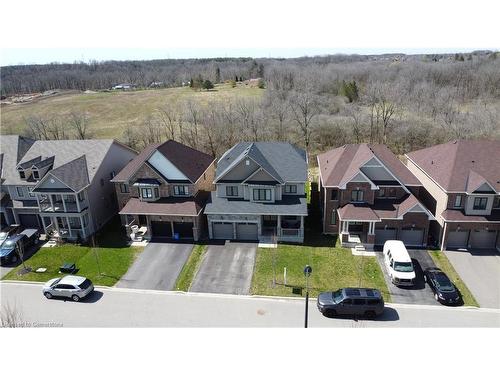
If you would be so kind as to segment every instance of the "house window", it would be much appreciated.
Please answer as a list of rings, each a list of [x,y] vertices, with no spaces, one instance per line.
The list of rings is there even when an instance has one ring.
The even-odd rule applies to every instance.
[[[331,190],[331,200],[334,201],[338,200],[338,190],[334,189],[335,190]]]
[[[238,196],[238,187],[236,186],[226,186],[226,196]]]
[[[111,172],[110,173],[110,179],[113,179],[115,176],[115,172],[113,171]]]
[[[122,183],[120,185],[120,192],[123,193],[129,193],[129,188],[128,184]]]
[[[336,225],[336,209],[333,209],[332,212],[330,223],[332,225]]]
[[[356,190],[351,192],[351,201],[356,202],[363,202],[363,192],[364,194],[363,190]]]
[[[462,197],[461,195],[457,195],[455,198],[454,207],[458,208],[462,206]]]
[[[288,194],[296,194],[297,192],[297,186],[295,185],[285,185],[285,193]]]
[[[154,188],[155,198],[159,198],[159,188]]]
[[[175,185],[174,188],[174,195],[183,196],[188,195],[188,190],[187,186],[179,185]]]
[[[474,203],[473,208],[475,210],[485,210],[487,205],[488,198],[482,197],[478,197],[474,199]]]
[[[21,187],[16,187],[17,193],[17,194],[19,197],[23,197],[24,195],[23,188]]]
[[[35,197],[35,194],[32,192],[33,188],[34,187],[28,187],[29,196],[31,197]]]
[[[385,196],[385,188],[380,188],[378,194],[378,195],[380,198],[384,198]]]
[[[253,200],[256,201],[271,201],[271,190],[269,189],[253,189]]]
[[[143,199],[152,199],[153,197],[152,193],[152,189],[150,188],[141,188],[141,195]]]
[[[19,173],[21,179],[25,179],[26,178],[25,173],[24,171],[20,170]]]
[[[84,199],[84,194],[85,193],[81,192],[79,193],[78,194],[78,199],[81,203]]]
[[[493,208],[497,209],[500,208],[500,197],[495,197],[494,204],[493,203]]]
[[[34,179],[39,179],[39,171],[37,170],[33,170],[32,173]]]

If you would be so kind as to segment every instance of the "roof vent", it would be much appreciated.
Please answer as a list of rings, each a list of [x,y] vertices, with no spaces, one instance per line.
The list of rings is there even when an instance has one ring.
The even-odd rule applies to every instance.
[[[434,164],[434,161],[432,159],[431,164]]]
[[[475,161],[473,160],[470,162],[475,163]]]

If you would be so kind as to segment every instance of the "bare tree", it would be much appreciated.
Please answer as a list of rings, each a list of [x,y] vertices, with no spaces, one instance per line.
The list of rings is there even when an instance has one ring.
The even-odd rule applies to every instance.
[[[198,133],[201,115],[201,109],[198,103],[191,100],[187,100],[184,105],[184,118],[189,126],[188,131],[187,143],[192,147],[196,149],[199,142]]]
[[[22,312],[17,308],[16,303],[12,306],[9,302],[5,303],[5,301],[2,303],[0,315],[0,327],[5,328],[11,328],[22,327],[23,323]]]
[[[179,120],[179,116],[177,110],[170,103],[166,103],[162,108],[158,109],[158,119],[163,125],[165,129],[168,140],[169,139],[175,140],[176,132],[176,128]]]
[[[297,123],[301,132],[306,151],[309,151],[312,131],[311,126],[312,128],[313,119],[319,112],[319,99],[315,93],[310,90],[304,91],[297,91],[292,94],[290,104],[292,112],[293,118]]]
[[[77,139],[84,140],[90,138],[89,129],[89,116],[87,112],[79,112],[71,111],[68,117],[68,123],[75,133]]]

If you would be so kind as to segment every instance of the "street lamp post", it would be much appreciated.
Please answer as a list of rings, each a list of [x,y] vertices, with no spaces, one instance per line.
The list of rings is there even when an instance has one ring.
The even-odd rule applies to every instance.
[[[304,328],[307,328],[308,326],[308,302],[309,296],[308,283],[309,277],[312,273],[312,267],[308,265],[306,265],[306,266],[304,269],[304,273],[306,280],[306,292],[305,311],[305,324]]]

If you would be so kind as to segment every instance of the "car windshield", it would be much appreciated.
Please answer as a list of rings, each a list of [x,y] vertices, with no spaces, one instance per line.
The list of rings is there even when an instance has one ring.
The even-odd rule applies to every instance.
[[[7,238],[8,234],[9,233],[4,232],[0,232],[0,240],[2,240],[6,238]]]
[[[15,243],[11,241],[6,241],[8,242],[3,243],[1,247],[2,250],[10,250],[14,249],[15,245]]]
[[[454,287],[453,285],[446,275],[442,274],[437,274],[436,276],[436,280],[437,288],[441,291],[449,292],[454,291]]]
[[[332,292],[332,298],[335,302],[339,302],[342,298],[342,294],[340,290],[339,290]]]
[[[61,279],[59,278],[55,280],[54,281],[50,286],[51,286],[51,287],[58,283]]]
[[[395,262],[394,265],[394,270],[400,272],[413,272],[413,266],[411,262]]]
[[[81,289],[86,289],[91,285],[91,281],[89,279],[85,279],[85,281],[80,284],[79,287]]]

